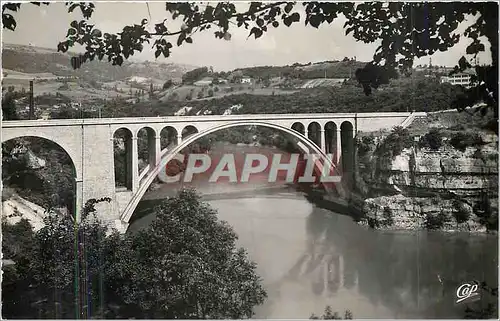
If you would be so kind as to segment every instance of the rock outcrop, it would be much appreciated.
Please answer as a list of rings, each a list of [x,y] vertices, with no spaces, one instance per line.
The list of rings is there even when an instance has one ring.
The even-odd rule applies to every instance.
[[[498,140],[495,134],[480,133],[482,144],[466,148],[465,151],[458,150],[447,142],[447,138],[443,138],[443,144],[438,149],[420,148],[417,141],[410,147],[403,148],[400,154],[394,157],[375,152],[375,150],[363,151],[362,156],[358,147],[358,162],[355,175],[356,184],[355,189],[359,199],[363,200],[356,205],[364,214],[365,218],[362,222],[378,228],[407,229],[430,228],[451,231],[457,230],[482,232],[497,229],[498,205]],[[381,140],[379,138],[374,140],[374,145]]]

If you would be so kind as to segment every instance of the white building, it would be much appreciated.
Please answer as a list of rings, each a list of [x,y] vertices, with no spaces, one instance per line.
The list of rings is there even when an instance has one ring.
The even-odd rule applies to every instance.
[[[252,82],[252,78],[248,77],[244,77],[241,79],[241,83],[244,84],[251,84]]]
[[[234,105],[227,109],[226,109],[222,115],[231,115],[233,112],[234,111],[241,109],[244,106],[241,104],[236,104],[238,105]]]
[[[183,116],[187,114],[192,108],[192,107],[185,106],[183,107],[173,114],[176,116]]]
[[[471,76],[476,73],[467,70],[466,71],[449,76],[445,76],[441,77],[441,83],[449,83],[453,85],[461,85],[467,87],[471,86]]]
[[[193,83],[193,85],[198,86],[207,86],[211,84],[212,84],[213,80],[214,79],[210,77],[206,77]]]

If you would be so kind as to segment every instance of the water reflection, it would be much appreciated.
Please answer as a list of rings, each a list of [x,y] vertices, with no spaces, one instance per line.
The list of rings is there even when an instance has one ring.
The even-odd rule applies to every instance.
[[[465,305],[455,305],[455,290],[461,283],[475,279],[493,285],[498,284],[497,268],[498,264],[498,238],[493,236],[417,231],[379,231],[357,225],[351,217],[334,213],[311,204],[303,194],[288,190],[257,188],[254,192],[247,190],[238,191],[231,185],[217,184],[216,188],[198,188],[200,194],[206,192],[205,199],[218,210],[219,217],[233,226],[239,237],[239,245],[247,249],[252,259],[257,262],[259,274],[263,277],[269,297],[265,304],[257,309],[257,318],[307,318],[313,313],[320,314],[326,305],[331,305],[334,311],[352,310],[355,318],[464,318]],[[148,193],[136,212],[148,213],[154,199],[166,197],[165,191],[157,190]],[[150,214],[134,222],[129,229],[131,232],[149,223],[153,218]],[[474,305],[497,301],[487,296]],[[223,195],[230,192],[231,199],[217,199],[217,195]]]
[[[250,256],[259,264],[259,273],[263,276],[269,292],[269,299],[257,316],[270,318],[309,317],[311,313],[320,313],[326,304],[331,304],[333,308],[339,311],[350,308],[356,318],[372,317],[403,318],[463,318],[465,305],[454,305],[456,287],[463,282],[476,279],[497,285],[498,244],[496,237],[424,232],[384,232],[367,229],[355,224],[350,217],[336,214],[313,206],[303,200],[253,199],[226,201],[211,201],[212,205],[218,209],[221,218],[232,224],[239,235],[241,245],[249,249]]]

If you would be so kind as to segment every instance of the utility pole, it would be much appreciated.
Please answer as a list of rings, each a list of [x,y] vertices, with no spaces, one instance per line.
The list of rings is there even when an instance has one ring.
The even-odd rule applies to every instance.
[[[34,118],[34,102],[33,85],[33,80],[30,80],[29,83],[30,88],[29,97],[29,120],[33,120]]]

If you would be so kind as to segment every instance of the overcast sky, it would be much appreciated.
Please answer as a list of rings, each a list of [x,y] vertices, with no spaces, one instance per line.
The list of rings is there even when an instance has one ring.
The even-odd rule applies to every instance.
[[[215,39],[212,30],[196,34],[193,38],[193,44],[185,44],[180,47],[174,47],[171,57],[166,59],[161,57],[157,61],[190,64],[200,66],[213,66],[215,70],[230,70],[240,67],[267,65],[283,65],[298,62],[302,63],[341,59],[346,56],[355,57],[361,61],[370,61],[377,45],[357,42],[350,36],[346,36],[342,28],[344,21],[339,19],[331,24],[324,24],[318,29],[304,26],[302,22],[288,28],[284,26],[277,29],[270,28],[269,32],[257,40],[251,38],[247,39],[248,31],[242,28],[231,29],[232,39],[229,41]],[[58,41],[64,40],[70,21],[82,19],[79,9],[72,14],[68,14],[64,3],[55,3],[39,7],[25,3],[15,15],[18,24],[15,31],[3,31],[2,42],[53,48],[57,48]],[[168,16],[163,2],[149,2],[149,11],[146,2],[98,2],[92,21],[102,32],[118,32],[126,25],[140,22],[144,18],[149,18],[149,13],[153,22],[159,22]],[[468,42],[463,41],[446,53],[438,52],[432,56],[432,65],[454,65],[464,53]],[[154,60],[153,49],[146,48],[140,55],[134,57],[143,60]],[[487,53],[480,57],[480,62],[489,63],[489,47]],[[416,63],[429,64],[429,57],[419,59]],[[178,20],[168,23],[178,27]],[[244,2],[240,6],[247,6]]]

